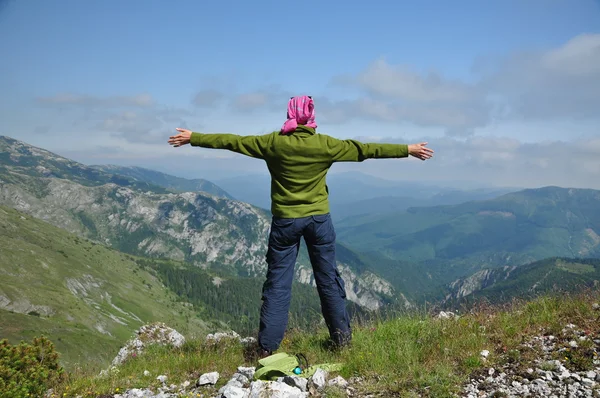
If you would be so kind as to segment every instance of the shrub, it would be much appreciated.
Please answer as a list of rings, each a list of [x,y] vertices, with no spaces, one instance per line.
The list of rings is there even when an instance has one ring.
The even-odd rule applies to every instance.
[[[58,356],[52,343],[44,336],[33,338],[32,345],[22,341],[19,345],[10,345],[6,339],[0,340],[0,395],[4,398],[14,398],[43,396],[49,386],[61,380],[64,374],[63,368],[58,365]]]

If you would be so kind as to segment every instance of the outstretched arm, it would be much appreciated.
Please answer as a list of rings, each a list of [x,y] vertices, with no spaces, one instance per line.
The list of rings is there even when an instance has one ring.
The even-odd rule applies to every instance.
[[[186,129],[176,128],[180,133],[171,137],[168,142],[175,147],[190,144],[194,146],[217,149],[224,149],[239,153],[256,158],[264,159],[265,149],[267,146],[267,140],[270,135],[254,136],[243,136],[232,134],[204,134],[192,132]]]
[[[409,145],[403,144],[365,143],[350,139],[344,140],[339,140],[332,137],[328,137],[328,146],[333,162],[348,162],[350,161],[361,162],[366,159],[375,158],[402,158],[412,156],[424,160],[431,158],[434,151],[426,147],[427,143],[413,144]]]

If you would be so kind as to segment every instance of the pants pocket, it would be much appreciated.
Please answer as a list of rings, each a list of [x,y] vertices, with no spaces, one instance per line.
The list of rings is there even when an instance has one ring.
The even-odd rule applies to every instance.
[[[339,289],[341,297],[344,298],[346,298],[346,293],[345,284],[341,276],[337,270],[336,271],[336,283]]]

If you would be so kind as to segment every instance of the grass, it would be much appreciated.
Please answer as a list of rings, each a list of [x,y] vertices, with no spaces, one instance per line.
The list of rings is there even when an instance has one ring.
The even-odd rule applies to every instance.
[[[480,306],[456,319],[438,319],[425,313],[402,314],[392,320],[377,320],[354,325],[353,344],[340,352],[332,352],[326,347],[327,333],[323,328],[315,331],[289,330],[279,351],[305,354],[311,364],[339,362],[344,364],[340,374],[347,379],[360,378],[352,385],[362,394],[380,394],[403,397],[452,397],[470,377],[486,370],[490,367],[511,366],[526,368],[541,354],[533,349],[525,349],[522,343],[529,341],[535,336],[554,334],[560,344],[568,345],[568,337],[560,337],[562,330],[569,322],[595,336],[600,336],[599,311],[593,309],[591,304],[600,300],[600,292],[596,290],[573,295],[545,296],[528,302],[515,301],[502,307]],[[138,357],[129,359],[117,372],[103,378],[97,377],[98,369],[80,369],[70,373],[67,381],[55,389],[55,397],[82,395],[84,397],[95,397],[119,392],[129,388],[158,387],[157,374],[168,375],[168,384],[178,384],[186,380],[193,384],[202,373],[216,371],[222,376],[215,390],[221,387],[240,365],[255,366],[244,359],[243,348],[237,344],[210,346],[199,340],[191,340],[178,349],[154,347]],[[583,345],[572,349],[560,360],[573,371],[590,364],[590,347]],[[325,396],[340,397],[345,396],[345,391],[329,387]],[[483,359],[479,353],[483,350],[489,350],[489,358]],[[151,376],[143,376],[145,370],[150,370]]]
[[[206,334],[211,324],[198,318],[196,310],[187,306],[157,278],[147,271],[139,267],[134,258],[64,231],[47,223],[6,207],[0,206],[0,303],[0,339],[7,338],[11,344],[43,333],[54,343],[61,354],[61,364],[67,368],[75,367],[79,363],[110,361],[124,342],[143,324],[161,320],[182,333]]]

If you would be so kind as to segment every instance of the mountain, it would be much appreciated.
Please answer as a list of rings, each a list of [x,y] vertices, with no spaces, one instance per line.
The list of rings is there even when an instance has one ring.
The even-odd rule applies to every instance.
[[[255,335],[259,324],[262,284],[260,279],[221,276],[183,262],[136,257],[119,252],[75,235],[8,207],[0,206],[0,271],[4,277],[0,280],[0,337],[15,343],[43,333],[55,341],[66,365],[73,366],[77,363],[96,363],[106,365],[135,330],[143,324],[161,322],[171,325],[187,336],[203,337],[206,333],[221,329],[232,329],[243,335]],[[295,281],[290,309],[290,327],[309,328],[322,322],[319,297],[313,287]],[[349,311],[353,314],[364,315],[366,311],[357,304],[349,303]]]
[[[160,279],[137,264],[132,257],[79,237],[25,214],[6,207],[0,206],[0,298],[0,336],[15,342],[43,333],[52,338],[67,362],[105,362],[111,359],[122,345],[140,325],[159,320],[180,327],[181,331],[201,334],[208,331],[213,325],[196,316],[196,311],[164,286]]]
[[[200,192],[172,193],[163,188],[125,176],[112,174],[71,161],[49,152],[6,137],[0,137],[0,203],[12,207],[83,237],[94,240],[129,254],[185,261],[205,269],[210,269],[227,276],[264,277],[266,270],[265,258],[270,222],[268,212],[245,203]],[[364,264],[357,264],[350,250],[339,245],[338,265],[348,284],[348,299],[367,308],[376,309],[396,294],[392,286],[369,270]],[[296,279],[307,284],[314,283],[308,256],[304,248],[298,260]]]
[[[421,268],[419,280],[430,279],[430,285],[441,285],[470,275],[485,268],[520,265],[550,257],[600,257],[600,191],[587,189],[572,189],[553,187],[529,189],[504,195],[494,199],[468,202],[459,205],[411,208],[403,212],[370,217],[363,223],[342,223],[338,228],[338,236],[340,240],[362,252],[386,257],[391,261],[410,265],[411,269]],[[372,269],[388,280],[387,270],[379,266],[383,262],[372,262]]]
[[[222,198],[235,199],[218,186],[209,181],[202,179],[187,179],[174,176],[157,171],[139,167],[129,167],[113,165],[95,165],[91,168],[103,171],[105,173],[130,177],[136,181],[144,182],[162,187],[175,192],[204,192]]]
[[[557,289],[567,292],[575,292],[585,288],[592,288],[600,286],[600,259],[584,259],[550,258],[519,266],[507,266],[482,270],[466,278],[456,280],[447,286],[448,292],[443,300],[446,305],[457,305],[470,302],[485,300],[492,303],[500,303],[508,301],[515,297],[530,299],[535,296],[542,295]]]
[[[332,216],[336,222],[352,217],[386,213],[396,211],[403,211],[410,207],[417,206],[427,206],[457,204],[467,201],[489,199],[513,191],[509,188],[483,187],[460,190],[452,187],[408,181],[392,181],[357,172],[328,173],[327,181],[330,197],[330,205]],[[262,208],[270,209],[270,176],[266,174],[255,174],[216,180],[217,184],[238,199]]]

